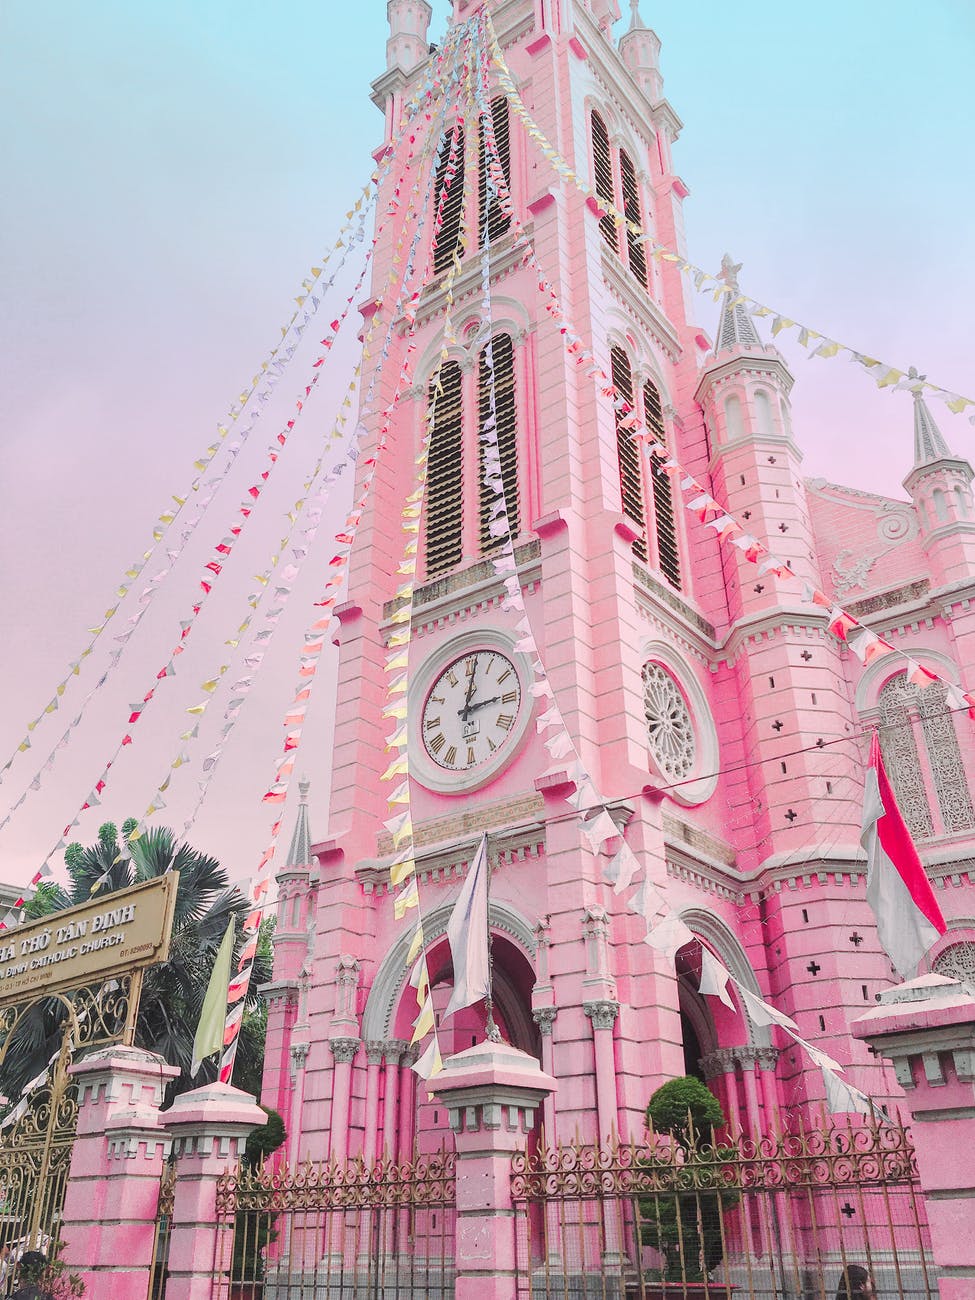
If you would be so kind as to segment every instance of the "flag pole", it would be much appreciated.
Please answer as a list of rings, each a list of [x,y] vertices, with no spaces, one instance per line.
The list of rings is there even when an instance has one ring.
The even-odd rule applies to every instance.
[[[484,836],[486,886],[486,912],[488,971],[487,993],[485,998],[486,1012],[486,1025],[485,1029],[486,1041],[497,1043],[502,1042],[502,1036],[494,1019],[493,978],[493,946],[490,916],[490,885],[492,872],[489,850],[489,836],[485,831]]]

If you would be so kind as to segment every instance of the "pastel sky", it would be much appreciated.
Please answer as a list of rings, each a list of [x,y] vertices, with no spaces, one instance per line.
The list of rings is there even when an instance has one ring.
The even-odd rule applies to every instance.
[[[277,336],[302,278],[332,244],[343,214],[369,175],[382,124],[367,91],[384,64],[385,3],[298,0],[276,5],[237,0],[9,1],[0,8],[0,168],[6,196],[0,210],[0,343],[3,431],[0,441],[0,577],[6,634],[0,642],[0,763],[5,761],[100,617],[127,565],[143,551],[158,513],[192,478],[192,462]],[[726,250],[743,263],[742,288],[797,320],[902,368],[912,364],[949,389],[975,393],[970,357],[975,254],[970,72],[975,56],[975,9],[968,0],[932,0],[923,11],[906,0],[739,6],[642,0],[643,17],[662,37],[666,94],[684,123],[675,162],[691,193],[686,205],[690,257],[713,270]],[[140,698],[167,656],[195,578],[192,566],[154,610],[58,763],[0,837],[0,879],[28,880],[80,804],[124,727],[127,702]],[[281,532],[281,517],[346,389],[340,365],[324,385],[260,536],[197,630],[179,673],[110,782],[103,815],[139,815],[174,753],[198,684],[226,657],[225,640],[245,610],[249,583]],[[894,495],[911,464],[911,408],[907,394],[880,393],[848,362],[808,360],[784,345],[796,377],[795,424],[809,473]],[[225,860],[236,878],[250,875],[266,840],[269,813],[259,804],[281,746],[280,718],[293,688],[298,640],[328,557],[327,535],[289,608],[256,693],[190,838]],[[309,719],[299,766],[313,778],[313,835],[325,834],[331,707],[326,678]],[[0,817],[28,783],[98,673],[87,673],[0,787]],[[934,412],[951,447],[972,457],[975,429],[937,405]],[[232,494],[206,518],[202,556],[235,505]],[[170,821],[182,823],[195,774],[172,796]],[[708,297],[699,300],[698,321],[713,333],[717,309]],[[104,817],[99,809],[73,835],[90,842]],[[432,36],[444,26],[447,0],[437,0]]]

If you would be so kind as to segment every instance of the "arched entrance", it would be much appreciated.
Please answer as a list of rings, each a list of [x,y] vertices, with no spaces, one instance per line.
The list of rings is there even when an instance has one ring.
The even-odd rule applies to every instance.
[[[492,931],[494,1019],[504,1041],[541,1060],[540,1036],[531,1015],[531,993],[535,980],[535,973],[526,955],[510,937],[501,932]],[[486,1040],[486,1002],[481,1001],[443,1018],[453,987],[453,971],[449,946],[444,936],[426,952],[441,1050],[444,1057],[458,1053]],[[421,1155],[437,1151],[453,1141],[442,1102],[431,1099],[421,1080],[417,1091],[416,1148]]]

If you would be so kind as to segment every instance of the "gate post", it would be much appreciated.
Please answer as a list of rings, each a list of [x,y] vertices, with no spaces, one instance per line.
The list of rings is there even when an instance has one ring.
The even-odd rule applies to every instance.
[[[920,1181],[924,1194],[942,1300],[969,1300],[975,1289],[975,1235],[972,1231],[972,1208],[975,1202],[975,1164],[969,1156],[975,1149],[975,1000],[959,982],[933,973],[884,991],[876,1007],[859,1018],[851,1027],[853,1036],[870,1043],[878,1052],[891,1060],[912,1116],[912,1133]]]
[[[168,1080],[180,1072],[155,1054],[117,1044],[94,1053],[69,1069],[78,1086],[78,1121],[62,1215],[63,1260],[72,1272],[80,1272],[88,1295],[111,1295],[114,1300],[146,1300],[153,1261],[159,1188],[169,1138],[159,1122],[159,1107]]]
[[[456,1145],[456,1300],[515,1300],[518,1286],[516,1220],[511,1191],[511,1158],[526,1145],[538,1107],[558,1088],[555,1079],[543,1072],[535,1058],[506,1044],[487,1041],[445,1059],[443,1072],[425,1085],[445,1103]]]
[[[180,1095],[161,1119],[171,1137],[177,1168],[170,1240],[166,1300],[210,1300],[215,1291],[215,1278],[230,1276],[234,1215],[218,1215],[216,1207],[217,1179],[230,1169],[235,1171],[249,1133],[266,1122],[267,1116],[256,1104],[253,1097],[229,1085],[216,1082]]]

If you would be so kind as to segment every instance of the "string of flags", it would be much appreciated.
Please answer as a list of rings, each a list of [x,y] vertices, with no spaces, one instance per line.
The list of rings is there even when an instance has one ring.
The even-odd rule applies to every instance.
[[[699,267],[666,245],[659,243],[638,223],[629,219],[612,201],[596,193],[585,178],[580,176],[549,141],[524,104],[507,64],[489,14],[486,29],[499,84],[508,102],[533,142],[556,173],[598,204],[600,211],[644,245],[653,259],[676,265],[681,272],[691,277],[696,290],[712,289],[714,301],[729,297],[729,307],[741,306],[753,316],[772,317],[772,335],[795,328],[799,345],[809,350],[809,355],[827,358],[845,354],[869,373],[879,389],[890,388],[897,391],[925,389],[942,401],[952,413],[961,413],[968,407],[975,407],[975,399],[955,392],[881,360],[867,355],[741,293],[737,288]],[[968,421],[975,425],[975,414],[971,414]]]
[[[389,318],[379,366],[374,368],[362,407],[359,429],[365,440],[365,423],[373,408],[379,374],[390,355],[397,323],[404,318],[407,324],[406,347],[393,396],[382,413],[374,451],[360,460],[364,473],[357,498],[341,532],[335,537],[341,546],[329,565],[330,575],[321,601],[316,602],[323,612],[307,631],[301,654],[298,686],[285,721],[284,757],[278,765],[274,780],[262,799],[270,803],[285,803],[296,762],[307,708],[331,616],[329,612],[345,579],[345,571],[361,517],[375,478],[380,456],[387,445],[394,409],[411,381],[409,359],[415,349],[415,326],[422,288],[408,292],[426,219],[426,206],[419,203],[423,196],[420,183],[421,167],[412,188],[392,263],[394,267],[403,264],[402,251],[407,235],[411,236],[402,272],[398,279],[397,301]],[[282,823],[279,817],[271,827],[271,834],[249,889],[253,907],[244,924],[245,944],[237,960],[237,968],[228,988],[223,1050],[218,1077],[228,1083],[232,1076],[245,998],[256,953],[260,923],[272,877],[272,864]],[[447,63],[449,70],[442,110],[445,117],[451,93],[456,86],[457,49],[457,42],[446,43],[437,58],[438,71]],[[401,198],[398,186],[390,199],[389,215],[397,213]],[[430,272],[431,248],[420,284],[426,283]],[[431,131],[427,138],[431,144],[439,132]]]

